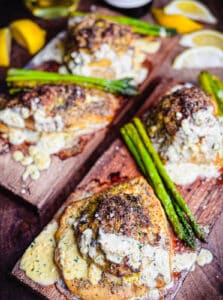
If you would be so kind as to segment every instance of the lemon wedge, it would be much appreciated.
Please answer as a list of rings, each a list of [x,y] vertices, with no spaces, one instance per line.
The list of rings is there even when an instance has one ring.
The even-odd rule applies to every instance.
[[[9,66],[10,64],[10,59],[11,41],[11,37],[10,30],[7,28],[3,28],[1,29],[0,30],[0,66],[5,67]]]
[[[169,2],[171,3],[164,7],[164,12],[167,14],[179,14],[192,19],[195,20],[213,24],[217,23],[217,20],[210,11],[205,5],[198,1],[188,0],[175,0],[171,2]]]
[[[46,32],[37,24],[31,20],[27,19],[21,19],[15,21],[11,23],[10,27],[12,34],[13,38],[22,46],[28,49],[29,53],[33,55],[41,49],[45,42]]]
[[[183,36],[180,41],[180,45],[187,47],[207,46],[212,46],[217,47],[223,50],[223,35],[221,32],[213,30],[202,30],[189,34]]]
[[[196,30],[200,30],[202,27],[202,25],[188,18],[181,15],[174,14],[172,15],[165,14],[163,10],[161,9],[153,8],[152,11],[152,13],[154,17],[159,24],[160,25],[167,27],[172,27],[176,29],[179,33],[187,33],[192,32]]]
[[[173,63],[173,68],[177,69],[186,68],[200,68],[219,67],[223,67],[223,52],[221,49],[211,46],[202,46],[204,47],[199,47],[188,49],[184,51],[176,57]]]

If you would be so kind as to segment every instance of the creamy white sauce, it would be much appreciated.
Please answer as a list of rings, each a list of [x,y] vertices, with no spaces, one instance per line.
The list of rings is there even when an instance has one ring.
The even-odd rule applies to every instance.
[[[85,255],[89,252],[89,248],[92,240],[92,235],[93,233],[91,229],[87,229],[82,233],[80,242],[79,247],[80,245],[80,252]]]
[[[180,185],[189,184],[196,180],[198,177],[207,178],[215,178],[219,176],[219,171],[220,166],[216,163],[218,158],[223,159],[223,118],[218,118],[213,115],[213,107],[209,107],[206,109],[201,109],[190,117],[182,121],[181,126],[177,132],[172,143],[169,145],[162,146],[158,141],[154,141],[155,146],[156,148],[166,160],[166,169],[171,178],[175,183]],[[177,119],[181,118],[179,111],[176,115]]]
[[[69,68],[73,74],[77,74],[86,76],[107,77],[110,79],[119,79],[127,77],[133,78],[133,84],[139,84],[143,82],[148,74],[148,70],[141,66],[146,57],[146,53],[154,53],[158,50],[160,46],[160,42],[154,42],[150,48],[150,43],[142,40],[140,45],[140,40],[134,45],[130,45],[128,50],[121,54],[116,52],[107,44],[102,44],[100,48],[93,53],[89,54],[83,51],[77,52],[73,52],[71,55],[72,59],[68,63]],[[97,66],[97,62],[104,61],[102,60],[106,60],[108,65],[106,66],[100,66],[100,62]],[[138,49],[136,54],[134,46],[142,49],[141,54]],[[64,69],[59,69],[63,72],[64,72]],[[106,73],[103,69],[108,71]],[[146,43],[148,47],[146,49]]]
[[[99,233],[98,242],[108,261],[113,262],[117,264],[121,264],[122,263],[124,258],[127,256],[128,260],[127,264],[134,269],[138,269],[140,267],[141,263],[141,252],[140,250],[142,246],[137,240],[125,236],[119,235],[112,233],[106,233],[101,229],[99,229]]]
[[[220,172],[219,174],[218,168],[214,165],[206,165],[200,164],[202,165],[190,163],[167,163],[165,166],[168,173],[173,182],[179,185],[184,185],[193,183],[198,177],[203,178],[215,178],[219,177]]]
[[[57,221],[53,221],[47,225],[47,226],[37,237],[27,249],[23,256],[21,260],[20,267],[26,274],[30,278],[34,281],[42,285],[50,285],[56,282],[59,278],[59,274],[56,266],[54,262],[54,257],[55,241],[54,236],[58,226]]]
[[[10,143],[14,145],[19,145],[25,142],[34,143],[35,143],[38,141],[39,137],[39,133],[37,132],[25,129],[18,129],[10,128],[9,131],[8,138]]]
[[[199,253],[199,254],[196,252],[190,252],[176,253],[173,258],[173,272],[190,271],[194,271],[196,262],[199,266],[203,266],[212,262],[213,258],[213,256],[211,252],[209,250],[202,248]]]
[[[201,156],[200,160],[204,160],[208,162],[213,162],[216,160],[216,156],[219,155],[221,158],[223,154],[223,128],[220,119],[216,118],[213,114],[213,107],[209,107],[206,109],[201,109],[190,117],[182,121],[181,126],[175,135],[173,143],[166,149],[165,154],[169,162],[181,162],[179,161],[187,162],[194,158],[198,160],[197,156]]]
[[[26,142],[31,143],[28,147],[28,154],[19,153],[19,156],[23,155],[24,157],[20,159],[18,156],[18,151],[13,157],[15,161],[19,162],[24,166],[28,166],[24,171],[22,178],[25,182],[29,178],[36,180],[40,177],[40,171],[48,169],[51,162],[51,155],[56,154],[62,150],[73,147],[78,144],[78,137],[85,134],[90,134],[98,130],[107,126],[109,122],[106,118],[101,120],[97,123],[94,119],[88,122],[83,122],[83,124],[78,124],[69,128],[64,128],[64,123],[62,118],[59,114],[52,117],[47,117],[43,106],[39,105],[40,99],[36,97],[31,100],[31,108],[30,110],[26,107],[17,106],[0,111],[0,121],[9,126],[9,131],[5,136],[6,140],[8,138],[9,143],[13,145],[20,145]],[[25,119],[30,116],[33,116],[34,122],[34,130],[25,129]],[[105,99],[94,96],[88,95],[86,101],[86,103],[105,101]]]
[[[63,133],[50,133],[48,134],[41,134],[38,141],[34,145],[30,145],[28,150],[29,154],[25,156],[21,162],[24,166],[24,160],[32,162],[33,164],[27,167],[24,172],[22,177],[24,181],[28,179],[29,175],[33,180],[37,180],[40,176],[40,172],[38,171],[44,170],[49,168],[51,161],[51,155],[57,153],[72,144],[67,143],[71,137],[67,134]]]
[[[87,263],[79,253],[76,241],[74,234],[74,232],[71,226],[68,226],[63,232],[59,240],[57,247],[58,247],[58,251],[59,257],[58,257],[60,265],[61,265],[62,273],[65,279],[69,280],[78,279],[86,279],[88,275],[88,265]]]
[[[37,109],[33,115],[35,123],[35,129],[40,132],[53,132],[57,131],[59,132],[63,130],[64,128],[64,124],[61,116],[59,115],[54,116],[56,117],[46,117],[45,111],[40,109]]]
[[[126,77],[130,77],[135,78],[137,74],[134,74],[133,65],[133,50],[129,49],[125,54],[119,55],[107,44],[102,44],[99,50],[98,50],[93,54],[88,54],[84,52],[73,52],[71,56],[74,59],[70,61],[68,65],[73,74],[78,74],[88,76],[96,75],[95,70],[94,72],[95,67],[90,63],[97,62],[103,59],[107,59],[110,63],[108,67],[111,72],[107,74],[112,74],[112,79],[118,79]],[[100,67],[96,66],[99,70],[98,78],[100,75]]]
[[[140,269],[139,283],[147,286],[151,288],[155,288],[157,283],[157,279],[161,278],[165,285],[171,283],[170,255],[168,250],[163,249],[162,245],[157,246],[145,245],[134,239],[129,237],[112,233],[106,233],[100,227],[97,240],[92,239],[92,229],[87,229],[83,232],[79,246],[80,252],[85,255],[87,254],[98,264],[95,259],[98,255],[98,248],[104,253],[106,260],[116,264],[122,264],[124,259],[127,258],[127,265],[135,270]],[[103,259],[99,264],[103,265],[104,261]]]
[[[213,255],[209,250],[202,248],[197,258],[197,263],[198,265],[203,267],[204,265],[209,264],[211,263],[213,259]]]
[[[87,261],[82,257],[79,251],[75,236],[73,229],[73,224],[69,224],[69,225],[63,232],[59,240],[57,249],[59,262],[61,266],[62,274],[66,280],[83,279],[87,279],[94,285],[98,283],[101,279],[102,275],[102,270],[97,266],[93,262],[89,265]]]
[[[24,154],[20,151],[15,151],[13,154],[13,156],[14,160],[19,162],[23,160],[24,158]]]
[[[103,58],[108,58],[114,63],[113,68],[117,72],[116,77],[121,76],[120,78],[127,77],[131,77],[134,75],[135,79],[139,83],[145,80],[148,73],[148,70],[142,67],[137,69],[137,74],[130,70],[130,66],[135,67],[132,65],[133,59],[137,62],[137,57],[139,60],[139,56],[144,56],[140,60],[140,65],[146,57],[143,52],[150,53],[155,53],[159,50],[161,42],[159,41],[147,41],[143,38],[136,40],[132,46],[142,48],[142,55],[137,55],[133,58],[125,53],[124,55],[120,57],[105,44],[97,51],[89,57],[86,53],[82,52],[74,52],[72,56],[73,56],[74,60],[79,66],[75,66],[71,60],[70,65],[71,69],[73,69],[73,73],[88,76],[91,74],[91,70],[89,70],[87,64],[93,61],[96,61]],[[30,63],[30,65],[39,65],[44,62],[51,60],[57,61],[59,63],[63,63],[64,47],[64,42],[66,34],[65,32],[61,32],[40,52],[34,57]],[[69,22],[69,26],[73,26],[78,23],[85,19],[81,17],[73,17]],[[61,66],[59,69],[60,73],[66,73],[68,72],[65,66]],[[125,77],[122,73],[122,70],[126,74]],[[80,63],[84,64],[80,68]],[[127,63],[131,65],[129,66],[125,64]]]
[[[153,290],[149,291],[148,295],[148,299],[155,300],[159,300],[160,298],[160,293],[158,289],[151,289]]]
[[[98,265],[100,266],[104,266],[105,264],[105,259],[103,254],[98,251],[95,244],[93,244],[89,246],[89,249],[88,254],[91,259]]]
[[[142,250],[142,270],[140,274],[140,277],[139,282],[146,285],[151,288],[155,288],[157,283],[156,278],[161,277],[166,284],[167,284],[171,282],[171,275],[170,260],[169,251],[166,250],[159,246],[157,246],[145,245]]]
[[[92,263],[89,268],[88,273],[88,277],[91,283],[91,284],[96,285],[101,280],[102,276],[102,270],[94,264]]]
[[[7,125],[12,127],[19,128],[23,128],[25,127],[25,123],[24,119],[19,110],[16,111],[15,107],[14,109],[10,108],[6,108],[6,109],[0,111],[0,121],[1,121]]]
[[[28,130],[11,129],[7,136],[11,144],[15,145],[19,145],[25,142],[33,143],[28,148],[28,152],[29,154],[25,156],[24,160],[32,160],[34,165],[39,171],[44,170],[49,168],[51,161],[51,155],[55,154],[59,152],[64,149],[72,147],[78,142],[78,136],[91,133],[98,129],[103,128],[107,125],[108,122],[104,123],[93,125],[88,128],[80,130],[76,130],[73,128],[74,131],[70,132],[59,132],[41,133]],[[23,180],[27,180],[30,176],[33,180],[40,178],[35,176],[34,175],[35,179],[31,176],[30,172],[26,169],[23,175]],[[20,162],[24,165],[22,160],[14,159],[19,162]]]
[[[183,253],[176,253],[173,258],[173,271],[175,272],[188,271],[192,268],[196,261],[197,257],[197,253],[195,252],[185,252]]]
[[[22,176],[22,178],[25,182],[29,177],[29,176],[34,180],[35,180],[39,179],[40,175],[40,171],[38,170],[37,166],[36,166],[32,164],[30,165],[28,165],[24,172]]]
[[[70,134],[66,133],[51,133],[45,134],[43,133],[41,134],[38,141],[35,145],[31,145],[29,148],[29,156],[26,157],[31,157],[33,161],[33,168],[37,168],[39,171],[44,170],[49,168],[51,161],[51,155],[57,153],[63,149],[65,149],[74,145],[75,137]],[[26,176],[31,173],[26,168],[26,170],[23,175],[23,179],[25,180],[30,176]],[[32,175],[31,178],[35,180]],[[40,177],[36,178],[37,179]]]

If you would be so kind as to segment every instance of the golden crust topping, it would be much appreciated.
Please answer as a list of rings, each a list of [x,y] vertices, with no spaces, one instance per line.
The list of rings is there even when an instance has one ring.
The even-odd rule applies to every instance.
[[[149,131],[152,138],[155,134],[158,138],[166,134],[170,136],[170,137],[176,134],[177,131],[183,120],[187,118],[197,111],[201,109],[205,109],[209,106],[213,105],[210,97],[205,94],[200,88],[194,87],[189,88],[182,88],[172,93],[166,95],[161,98],[159,102],[150,109],[148,113],[145,117]],[[154,125],[157,129],[153,132]],[[177,112],[180,117],[176,117]]]
[[[77,24],[69,29],[69,33],[68,40],[69,47],[68,53],[70,49],[78,50],[76,49],[86,49],[92,52],[97,51],[104,42],[117,51],[121,51],[123,52],[128,48],[134,37],[134,34],[128,26],[124,26],[104,19],[99,19],[92,17],[88,17],[90,18],[85,19],[81,22]]]

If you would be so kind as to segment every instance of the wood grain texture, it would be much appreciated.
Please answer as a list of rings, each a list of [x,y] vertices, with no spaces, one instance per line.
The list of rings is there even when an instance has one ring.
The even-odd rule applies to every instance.
[[[5,300],[39,300],[43,298],[33,293],[30,288],[25,287],[10,276],[10,272],[13,266],[33,239],[50,219],[59,206],[56,202],[45,211],[38,215],[16,197],[4,190],[0,189],[0,275],[0,299]],[[223,213],[221,213],[212,230],[208,243],[205,247],[210,249],[213,253],[218,266],[222,268],[210,268],[207,266],[201,269],[204,275],[200,272],[200,268],[196,267],[195,271],[189,274],[176,297],[177,300],[217,300],[223,299],[223,277],[222,273],[223,259],[223,237],[222,233],[223,223]],[[21,4],[21,2],[16,0],[0,0],[1,7],[0,14],[0,26],[6,26],[12,20],[23,17],[31,17]],[[30,56],[26,50],[13,43],[13,50],[11,54],[13,67],[22,67],[30,60]],[[48,35],[48,40],[64,28],[66,20],[60,20],[47,22],[39,19],[34,19],[47,29]],[[223,20],[222,0],[203,0],[211,9],[214,14],[218,16],[219,20]],[[99,1],[88,0],[84,0],[80,2],[84,9],[93,3],[99,3]],[[168,76],[165,65],[160,70],[160,76],[164,77]],[[0,78],[3,79],[5,75],[6,69],[0,68]],[[165,1],[161,0],[154,1],[156,6],[162,6]],[[206,279],[211,277],[213,284],[209,284]],[[218,200],[221,204],[223,200],[222,196]],[[222,30],[222,22],[218,25]]]

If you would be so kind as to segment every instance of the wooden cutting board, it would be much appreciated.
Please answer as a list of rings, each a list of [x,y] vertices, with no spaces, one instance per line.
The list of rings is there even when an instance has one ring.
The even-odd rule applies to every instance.
[[[97,132],[91,136],[82,153],[63,161],[54,155],[50,167],[46,171],[42,171],[39,179],[35,181],[33,180],[22,181],[22,175],[24,171],[24,167],[14,161],[10,152],[1,154],[0,157],[0,185],[30,204],[39,210],[45,210],[56,202],[62,203],[91,166],[92,164],[114,139],[114,132],[113,127],[119,124],[128,116],[133,112],[137,110],[144,101],[155,81],[159,70],[164,61],[177,45],[178,37],[164,38],[163,37],[160,50],[155,54],[148,55],[149,66],[150,70],[148,77],[141,86],[139,95],[128,99],[124,100],[118,112],[110,126]],[[105,12],[105,10],[98,8],[98,12]],[[106,13],[113,13],[110,11],[106,10]]]
[[[66,205],[83,197],[84,194],[94,194],[109,187],[110,185],[133,178],[141,173],[140,172],[133,159],[121,139],[116,139],[109,148],[95,164],[88,174],[81,182],[70,196],[62,207],[55,216],[57,220]],[[223,192],[223,182],[219,179],[204,180],[198,179],[193,184],[178,187],[180,191],[185,198],[188,204],[197,218],[200,224],[208,226],[210,232],[219,215],[223,210],[223,201],[219,201]],[[57,284],[45,287],[41,286],[29,279],[19,267],[20,261],[18,261],[11,274],[16,277],[18,280],[27,285],[40,294],[51,300],[63,299],[72,300],[72,297],[59,287]],[[139,116],[147,110],[149,106],[153,103],[173,84],[173,80],[164,80],[154,91],[140,110],[138,114]],[[182,283],[188,272],[182,272],[180,279],[166,299],[173,299]],[[214,261],[215,268],[221,270],[220,266]],[[206,280],[208,280],[212,281],[211,278]]]

